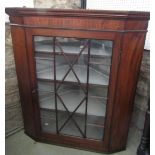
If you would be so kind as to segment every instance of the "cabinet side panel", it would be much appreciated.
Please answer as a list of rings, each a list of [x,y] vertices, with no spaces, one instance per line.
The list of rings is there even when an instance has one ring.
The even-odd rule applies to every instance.
[[[113,43],[113,50],[111,66],[110,73],[109,85],[108,92],[108,100],[106,110],[105,125],[104,134],[105,132],[104,137],[105,145],[108,149],[109,143],[109,138],[111,133],[110,132],[112,118],[113,108],[114,99],[116,86],[117,84],[117,79],[119,58],[120,50],[119,50],[120,48],[122,35],[120,34],[115,34],[115,37]]]
[[[110,147],[110,151],[116,151],[125,148],[126,144],[127,137],[129,125],[131,117],[133,107],[133,103],[135,91],[136,89],[136,85],[138,78],[143,51],[145,38],[145,34],[143,33],[133,33],[126,33],[123,38],[122,47],[122,51],[121,56],[120,65],[118,73],[118,78],[116,92],[114,102],[114,109],[112,118],[112,122]]]
[[[13,43],[13,48],[15,60],[16,68],[17,75],[19,88],[20,94],[20,99],[21,101],[23,114],[25,131],[30,135],[34,137],[35,136],[33,111],[33,107],[31,93],[30,83],[28,67],[27,61],[27,57],[25,43],[25,36],[24,29],[20,27],[17,27],[11,26],[11,32]],[[18,20],[18,24],[20,22],[19,18]]]

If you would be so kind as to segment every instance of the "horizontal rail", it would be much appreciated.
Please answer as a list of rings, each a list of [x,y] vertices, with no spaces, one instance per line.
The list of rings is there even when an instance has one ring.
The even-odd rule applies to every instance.
[[[144,33],[148,32],[146,31],[148,30],[116,30],[102,29],[103,30],[95,29],[87,29],[75,28],[63,27],[59,27],[45,26],[30,25],[18,24],[10,23],[10,26],[14,26],[28,28],[34,28],[49,29],[55,29],[70,30],[74,30],[87,31],[91,31],[106,32],[110,32],[125,33],[132,33],[130,32],[135,33],[141,33],[139,32]]]

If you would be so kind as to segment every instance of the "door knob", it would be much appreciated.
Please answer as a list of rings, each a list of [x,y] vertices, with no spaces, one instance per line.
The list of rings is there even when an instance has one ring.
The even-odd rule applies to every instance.
[[[38,90],[34,89],[32,90],[32,94],[35,94],[37,91]]]

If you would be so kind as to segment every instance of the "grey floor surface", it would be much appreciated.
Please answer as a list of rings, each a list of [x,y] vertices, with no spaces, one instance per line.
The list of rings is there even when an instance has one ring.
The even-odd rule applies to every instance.
[[[101,155],[101,154],[103,155],[103,153],[98,153],[82,150],[81,150],[70,148],[59,146],[48,144],[47,144],[36,142],[32,139],[26,135],[25,135],[23,130],[20,131],[12,135],[7,138],[6,139],[5,146],[6,144],[6,155]],[[141,134],[138,130],[132,127],[133,128],[130,128],[127,145],[127,147],[125,151],[114,153],[111,155],[136,155],[136,150],[138,145],[139,145]]]

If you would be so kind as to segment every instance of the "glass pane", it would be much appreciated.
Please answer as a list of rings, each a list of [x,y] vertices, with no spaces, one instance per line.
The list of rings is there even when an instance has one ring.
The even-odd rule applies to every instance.
[[[91,40],[90,53],[90,57],[89,62],[90,66],[89,79],[88,98],[88,102],[87,123],[87,138],[97,139],[101,140],[103,139],[104,127],[104,123],[106,111],[107,96],[109,81],[110,67],[111,63],[112,49],[112,43],[111,41],[97,40]],[[93,70],[98,74],[91,73],[91,70]]]
[[[43,132],[52,133],[56,133],[56,123],[55,114],[55,110],[43,109],[41,107],[40,111],[41,121],[41,128]]]
[[[59,97],[57,97],[58,113],[58,118],[62,121],[58,121],[60,132],[61,134],[65,134],[69,135],[82,137],[83,136],[81,132],[81,131],[84,132],[84,127],[82,123],[80,122],[84,122],[85,106],[85,102],[83,102],[78,108],[78,106],[85,96],[80,87],[75,84],[62,84],[58,92]],[[61,128],[64,124],[64,127],[61,129]],[[77,111],[76,109],[77,107]],[[81,129],[78,129],[79,128]]]
[[[35,36],[34,39],[34,44],[35,52],[45,53],[48,52],[53,52],[53,37],[38,36]]]
[[[85,84],[87,79],[87,72],[86,74],[87,69],[87,65],[84,58],[85,58],[83,55],[88,53],[88,48],[86,45],[84,48],[84,46],[87,42],[87,40],[81,39],[67,38],[62,38],[60,37],[56,38],[56,53],[60,55],[56,55],[56,76],[58,80],[63,80],[64,76],[65,77],[64,82],[73,82],[77,83],[79,81]],[[67,73],[68,71],[68,75]]]
[[[36,73],[38,92],[38,97],[40,109],[41,125],[43,132],[53,133],[86,138],[90,139],[103,140],[104,132],[104,123],[106,111],[107,98],[108,94],[109,79],[111,63],[112,51],[112,41],[104,40],[87,39],[71,38],[57,37],[35,36],[34,39],[34,46],[36,69]]]
[[[36,64],[37,78],[40,79],[48,79],[46,80],[54,79],[54,71],[53,64],[53,60],[49,59],[40,58],[42,59],[36,58]]]
[[[34,46],[36,69],[37,85],[38,93],[38,97],[40,109],[41,129],[43,132],[56,133],[56,123],[55,106],[55,102],[54,85],[53,81],[54,77],[54,70],[53,63],[54,65],[53,49],[53,37],[37,36],[35,36],[34,39]]]
[[[73,136],[84,137],[84,133],[85,113],[85,94],[86,90],[87,74],[87,64],[84,59],[84,54],[88,54],[88,49],[87,45],[84,49],[84,44],[86,44],[87,40],[82,39],[68,38],[64,38],[60,37],[56,39],[56,72],[57,85],[58,91],[57,90],[58,96],[58,113],[59,119],[63,113],[63,120],[61,117],[61,121],[58,122],[59,126],[59,133],[61,134],[65,134]],[[80,104],[81,100],[83,102]]]

